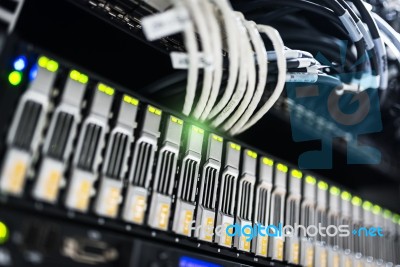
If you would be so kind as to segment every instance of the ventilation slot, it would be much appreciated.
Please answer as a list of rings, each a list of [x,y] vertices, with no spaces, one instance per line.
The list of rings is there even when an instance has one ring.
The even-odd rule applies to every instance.
[[[295,223],[299,223],[299,213],[298,211],[299,207],[299,203],[298,201],[294,199],[290,199],[287,205],[288,210],[287,213],[286,224],[294,226]]]
[[[226,174],[224,178],[224,181],[222,185],[221,184],[222,191],[220,192],[222,195],[221,211],[226,214],[229,215],[233,216],[234,214],[234,201],[235,201],[234,197],[233,192],[235,188],[235,177],[231,175],[227,174]]]
[[[261,223],[263,225],[268,225],[268,223],[266,220],[267,211],[268,212],[270,211],[268,210],[267,210],[267,206],[269,197],[269,193],[267,189],[263,188],[260,188],[259,194],[259,198],[258,203],[259,203],[258,210],[258,217],[257,222]]]
[[[328,236],[328,244],[333,247],[338,246],[339,244],[338,240],[338,236],[336,235],[334,236]],[[330,225],[340,225],[338,216],[331,214],[330,216],[329,214],[328,223]]]
[[[242,185],[242,193],[240,197],[241,205],[240,204],[241,209],[239,213],[239,216],[244,219],[247,220],[251,220],[250,204],[251,206],[252,204],[252,185],[250,182],[246,181],[242,181],[240,185],[241,187]]]
[[[315,220],[319,223],[321,223],[322,227],[326,227],[328,226],[327,221],[327,216],[325,211],[321,210],[317,210],[316,212],[316,216],[317,220]],[[321,236],[319,233],[317,236],[317,240],[321,242],[327,242],[327,236]]]
[[[196,168],[198,163],[195,161],[191,159],[187,159],[184,164],[183,171],[182,169],[183,175],[183,184],[181,190],[181,198],[186,201],[193,202],[194,202],[194,196],[195,184],[197,180],[197,175]]]
[[[303,208],[302,212],[303,220],[302,224],[306,227],[307,227],[311,225],[315,225],[314,220],[315,222],[314,213],[314,209],[313,207],[309,205],[305,205]],[[309,237],[312,237],[310,236],[306,235]]]
[[[139,186],[144,187],[149,169],[151,168],[150,163],[151,158],[153,149],[153,145],[150,144],[145,142],[142,142],[138,144],[138,150],[136,154],[136,158],[134,162],[137,162],[136,167],[134,171],[133,178],[133,184]]]
[[[341,242],[340,244],[342,249],[345,250],[351,250],[352,246],[352,244],[353,238],[349,237],[351,238],[340,238]],[[343,217],[341,225],[351,225],[351,221]]]
[[[216,194],[214,193],[215,185],[217,177],[217,171],[216,169],[211,167],[207,167],[205,171],[205,177],[203,187],[202,205],[207,208],[210,209],[214,209],[215,207],[215,202]]]
[[[361,243],[362,241],[363,240],[359,237],[355,235],[351,235],[352,239],[353,247],[353,251],[356,252],[361,252],[362,245],[365,245]],[[353,229],[358,229],[362,227],[360,224],[356,223],[353,224]]]
[[[126,151],[126,148],[128,144],[128,136],[124,134],[120,133],[116,133],[114,136],[113,141],[111,145],[111,150],[110,157],[108,161],[108,165],[106,171],[106,175],[111,178],[115,178],[117,179],[121,177],[122,177],[122,171],[123,159],[125,155]]]
[[[81,169],[92,171],[92,168],[96,152],[98,148],[98,145],[102,129],[101,127],[95,124],[91,123],[87,125],[84,138],[82,144],[82,148],[80,152],[80,155],[78,163],[78,167],[83,168]]]
[[[70,137],[70,132],[72,127],[73,119],[73,115],[63,112],[58,113],[55,125],[49,146],[48,153],[49,156],[59,160],[63,160],[63,155],[67,142]]]
[[[277,224],[281,223],[281,216],[282,200],[282,196],[279,194],[278,194],[274,196],[273,206],[273,210],[272,212],[273,216],[273,220],[272,224],[275,225],[279,225]]]
[[[15,135],[13,144],[17,147],[29,151],[30,147],[40,115],[42,111],[42,106],[36,102],[30,101],[26,101],[22,113]]]
[[[173,176],[174,174],[172,172],[174,168],[175,159],[176,155],[172,152],[167,150],[164,150],[161,155],[160,163],[160,170],[158,184],[156,187],[157,192],[164,194],[169,194],[169,189],[171,186],[172,181],[173,183]]]

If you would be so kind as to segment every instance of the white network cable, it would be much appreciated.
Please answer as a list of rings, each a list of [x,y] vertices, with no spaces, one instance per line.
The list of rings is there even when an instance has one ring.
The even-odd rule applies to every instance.
[[[202,11],[198,2],[200,0],[187,0],[189,1],[184,1],[193,19],[200,38],[201,43],[203,52],[204,66],[204,73],[203,84],[200,97],[196,107],[193,112],[193,117],[198,119],[206,106],[208,101],[211,89],[213,76],[212,65],[213,57],[211,47],[211,43],[212,41],[208,32],[206,18],[205,14]]]
[[[191,111],[194,101],[196,92],[198,76],[199,59],[198,52],[198,47],[193,23],[190,21],[185,24],[183,33],[184,37],[184,44],[188,54],[189,61],[188,76],[186,90],[186,94],[182,113],[185,115],[189,115]],[[173,3],[176,8],[185,8],[183,4],[183,0],[174,0]]]
[[[241,133],[249,128],[259,121],[269,110],[275,103],[279,98],[284,88],[285,84],[287,69],[286,60],[284,52],[284,45],[282,40],[278,31],[273,28],[269,26],[263,25],[256,25],[260,33],[265,33],[272,42],[275,52],[276,52],[278,69],[279,72],[276,86],[272,94],[265,104],[258,110],[254,116],[249,119],[249,121],[236,133]]]
[[[400,34],[393,29],[385,20],[375,13],[372,13],[373,17],[376,22],[379,29],[382,32],[388,37],[399,51],[400,51]]]
[[[222,50],[222,42],[221,31],[220,26],[214,12],[214,6],[207,0],[203,0],[205,1],[200,1],[204,14],[208,14],[207,20],[212,41],[213,41],[212,46],[213,56],[214,60],[213,69],[214,73],[212,86],[210,96],[208,100],[207,104],[202,113],[199,120],[203,121],[206,119],[215,103],[217,99],[221,84],[222,80],[223,67],[222,65],[223,61]]]
[[[258,31],[255,23],[251,21],[252,22],[246,22],[245,25],[251,38],[255,51],[257,57],[258,67],[258,82],[256,90],[252,99],[250,103],[245,111],[241,117],[239,115],[228,120],[227,125],[223,127],[229,128],[225,130],[227,130],[231,127],[228,123],[232,123],[238,122],[231,128],[230,133],[231,135],[235,135],[240,128],[245,124],[254,112],[257,106],[260,101],[266,86],[268,69],[267,58],[267,53],[265,48],[264,43]]]
[[[241,56],[241,63],[239,73],[239,78],[238,83],[236,87],[235,92],[229,102],[226,106],[211,123],[212,127],[217,127],[227,119],[235,109],[238,105],[242,99],[245,91],[250,90],[254,91],[256,74],[255,75],[254,56],[247,33],[245,28],[242,22],[244,20],[242,14],[236,11],[237,21],[237,27],[239,31],[239,36]]]
[[[388,50],[390,50],[393,55],[393,56],[400,64],[400,50],[396,48],[395,44],[392,41],[386,34],[387,33],[381,33],[383,42],[385,43],[388,48]]]
[[[225,29],[227,37],[227,43],[229,58],[229,75],[227,84],[223,95],[217,104],[212,109],[210,113],[207,118],[212,119],[224,108],[231,98],[236,84],[239,70],[239,62],[240,58],[238,40],[237,36],[238,36],[236,20],[231,6],[228,0],[215,0],[214,3],[220,11],[222,15],[223,23],[225,25]],[[209,107],[205,108],[209,110]]]
[[[190,1],[185,1],[192,16],[198,32],[200,39],[203,51],[204,69],[204,73],[203,84],[200,97],[195,109],[192,114],[194,118],[198,119],[201,115],[208,101],[211,89],[213,77],[212,64],[213,64],[212,43],[208,30],[207,21],[198,0],[188,0]]]

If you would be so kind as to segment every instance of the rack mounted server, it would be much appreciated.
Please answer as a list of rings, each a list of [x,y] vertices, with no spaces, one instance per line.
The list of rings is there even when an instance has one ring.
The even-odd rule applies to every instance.
[[[19,210],[28,210],[76,223],[85,222],[96,228],[118,231],[130,236],[138,248],[149,246],[143,238],[149,238],[151,242],[166,242],[178,250],[169,254],[178,256],[172,262],[183,265],[198,261],[207,264],[194,266],[233,266],[233,261],[248,266],[323,266],[330,267],[400,265],[400,224],[399,217],[337,187],[298,170],[264,153],[232,140],[155,105],[116,86],[112,86],[93,75],[87,75],[70,65],[30,51],[7,58],[9,88],[20,88],[14,114],[7,119],[10,126],[3,144],[0,183],[2,212],[0,216],[0,251],[3,256],[0,265],[23,266],[13,262],[33,262],[32,253],[37,251],[35,246],[26,246],[29,238],[20,222],[14,222]],[[60,248],[56,251],[76,264],[108,264],[112,266],[147,266],[136,257],[136,265],[130,265],[122,260],[124,251],[109,244],[107,239],[93,235],[81,242],[60,231]],[[283,226],[295,227],[300,224],[305,228],[317,225],[350,225],[350,231],[380,226],[385,236],[364,236],[351,232],[349,237],[329,236],[319,233],[313,235],[301,229],[287,238],[282,231]],[[23,58],[27,66],[23,71],[13,69],[12,61]],[[251,235],[258,227],[276,225],[268,230],[268,234]],[[40,252],[42,264],[47,264],[46,252]],[[205,260],[204,251],[212,252]],[[17,258],[29,252],[30,257]]]

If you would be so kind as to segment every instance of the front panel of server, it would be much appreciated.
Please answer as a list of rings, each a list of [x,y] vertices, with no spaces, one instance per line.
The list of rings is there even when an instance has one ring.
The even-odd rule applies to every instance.
[[[71,266],[103,264],[107,266],[124,266],[124,260],[133,266],[156,266],[150,262],[165,261],[180,266],[366,266],[370,263],[399,263],[399,230],[397,218],[366,201],[279,161],[261,152],[238,143],[130,93],[125,90],[49,57],[30,52],[34,56],[30,63],[35,75],[21,93],[5,139],[0,180],[1,199],[5,212],[0,222],[0,265],[22,266],[36,262],[47,264],[59,256],[70,259]],[[301,229],[289,235],[283,234],[282,226],[309,228],[319,223],[323,226],[345,224],[357,228],[382,225],[389,234],[381,239],[331,237],[321,234],[313,235]],[[27,222],[14,220],[22,215],[7,208],[14,205],[17,209],[24,209],[42,216],[52,215],[55,219],[44,227],[31,216]],[[14,247],[29,256],[18,259],[10,249]],[[73,234],[78,222],[85,222],[85,227]],[[141,256],[138,251],[144,250],[153,256]],[[60,246],[55,250],[47,249],[46,246]],[[155,242],[162,242],[167,246],[159,246]],[[265,233],[258,231],[267,228]]]

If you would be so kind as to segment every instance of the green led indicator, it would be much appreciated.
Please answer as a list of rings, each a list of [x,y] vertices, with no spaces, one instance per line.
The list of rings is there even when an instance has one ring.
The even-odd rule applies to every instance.
[[[393,223],[399,223],[400,225],[400,215],[399,214],[395,214],[392,219]]]
[[[345,191],[343,191],[341,195],[341,198],[346,201],[349,201],[352,197],[352,196],[349,192]]]
[[[303,175],[301,171],[294,169],[291,171],[291,175],[296,178],[301,179]]]
[[[230,143],[230,147],[235,150],[240,151],[241,150],[241,146],[237,144],[233,143]]]
[[[48,58],[44,56],[41,56],[38,60],[38,65],[43,68],[46,69],[51,72],[55,72],[57,71],[59,66],[58,62],[55,61]]]
[[[313,185],[317,184],[316,183],[316,179],[312,176],[307,176],[306,179],[306,183]]]
[[[192,126],[192,130],[196,132],[196,133],[203,134],[204,134],[204,130],[196,126]]]
[[[129,104],[131,104],[135,106],[138,106],[139,102],[139,100],[128,95],[124,95],[123,100],[125,102]]]
[[[337,196],[340,195],[340,191],[341,193],[340,189],[334,186],[333,185],[330,189],[330,194]]]
[[[278,170],[282,172],[287,173],[288,171],[288,167],[286,165],[279,163],[276,165],[277,170]]]
[[[83,84],[86,84],[88,81],[88,76],[79,72],[76,70],[72,70],[70,73],[70,78],[75,81],[77,81]]]
[[[223,142],[223,138],[217,135],[213,134],[212,137],[213,139],[219,142]]]
[[[0,244],[4,244],[8,239],[9,235],[9,231],[8,228],[5,223],[4,223],[0,221]]]
[[[372,212],[377,215],[379,215],[381,213],[382,209],[379,205],[374,205],[372,208]]]
[[[364,210],[370,211],[372,209],[373,205],[372,203],[368,201],[364,201],[363,205],[362,206]]]
[[[8,80],[11,85],[16,86],[20,84],[22,80],[22,73],[18,71],[14,71],[10,73],[8,77]]]
[[[257,153],[253,151],[249,150],[247,150],[247,154],[248,156],[253,158],[256,159],[257,157]]]
[[[323,181],[319,181],[318,184],[318,188],[325,191],[328,190],[329,187],[327,183]]]
[[[355,195],[352,199],[352,204],[356,206],[361,206],[362,204],[362,199],[360,197],[356,196]]]
[[[262,161],[263,161],[264,164],[269,166],[273,166],[274,162],[272,159],[265,157],[264,157]]]
[[[383,212],[383,214],[386,219],[390,219],[392,216],[392,212],[389,210],[385,209]]]

